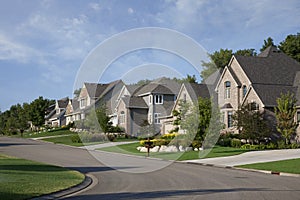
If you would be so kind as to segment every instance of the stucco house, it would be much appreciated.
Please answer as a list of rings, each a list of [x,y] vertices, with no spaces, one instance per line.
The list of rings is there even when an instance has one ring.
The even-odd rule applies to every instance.
[[[270,46],[258,55],[254,57],[237,55],[233,55],[230,61],[224,70],[219,80],[215,89],[218,95],[218,102],[222,115],[222,120],[225,125],[225,131],[230,132],[236,131],[233,126],[233,121],[232,117],[233,113],[246,104],[250,104],[253,109],[266,112],[268,120],[274,128],[275,124],[275,119],[274,108],[277,106],[276,99],[280,97],[281,93],[285,93],[290,92],[294,94],[298,100],[298,106],[300,102],[300,63],[286,55],[275,47],[274,46]],[[294,118],[299,121],[300,112]]]
[[[68,106],[69,99],[70,98],[66,97],[59,100],[56,100],[55,104],[50,106],[51,111],[49,113],[46,117],[45,115],[45,125],[47,125],[53,127],[59,127],[65,125],[66,125],[66,119],[65,115],[67,104]]]

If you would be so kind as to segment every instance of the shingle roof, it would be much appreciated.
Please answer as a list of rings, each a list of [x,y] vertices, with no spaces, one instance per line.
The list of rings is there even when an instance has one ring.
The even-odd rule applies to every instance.
[[[235,55],[235,57],[245,72],[252,83],[257,83],[279,85],[293,85],[295,75],[297,71],[300,71],[300,63],[281,52],[274,47],[269,47],[257,57],[249,56],[245,56]]]
[[[59,108],[66,108],[68,104],[69,100],[69,98],[67,97],[64,98],[59,100],[57,100]]]
[[[145,85],[138,90],[135,95],[139,96],[142,95],[149,93],[154,94],[172,94],[177,95],[179,91],[180,88],[180,84],[175,81],[166,78],[163,78],[155,80],[154,81],[150,83]]]
[[[273,107],[277,105],[276,100],[278,98],[282,95],[280,94],[285,94],[288,92],[290,92],[296,94],[297,90],[297,87],[291,86],[275,85],[257,84],[253,84],[252,86],[257,93],[260,98],[266,107]]]
[[[98,98],[105,90],[108,86],[110,84],[106,84],[90,83],[84,83],[88,93],[91,98]]]
[[[213,87],[214,86],[209,86],[205,84],[191,83],[183,83],[190,95],[193,101],[196,101],[199,97],[206,98],[210,98],[210,96],[211,96],[209,91],[209,87]]]
[[[124,101],[124,102],[127,108],[137,108],[148,109],[148,107],[143,98],[142,97],[130,96],[132,97],[126,96],[121,99]]]

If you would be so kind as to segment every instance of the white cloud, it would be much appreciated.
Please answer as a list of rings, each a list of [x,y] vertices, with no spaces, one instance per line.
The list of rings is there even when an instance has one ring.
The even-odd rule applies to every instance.
[[[101,8],[100,4],[96,3],[90,3],[89,6],[90,8],[96,11],[99,11]]]
[[[4,35],[0,35],[0,60],[15,60],[18,62],[27,63],[32,57],[37,55],[37,52],[33,49],[29,47],[23,45],[12,41],[5,36]]]
[[[134,12],[133,8],[129,7],[131,8],[128,8],[127,12],[130,14],[133,14]]]

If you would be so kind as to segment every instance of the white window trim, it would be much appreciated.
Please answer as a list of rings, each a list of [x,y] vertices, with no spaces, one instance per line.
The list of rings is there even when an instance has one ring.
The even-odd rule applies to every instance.
[[[163,96],[164,98],[163,94],[158,94],[154,96],[154,100],[155,104],[163,104],[163,98],[164,100]],[[161,101],[158,100],[161,99]],[[159,98],[160,97],[162,98]]]
[[[154,113],[154,123],[156,124],[160,124],[160,119],[159,118],[161,114],[159,113]]]

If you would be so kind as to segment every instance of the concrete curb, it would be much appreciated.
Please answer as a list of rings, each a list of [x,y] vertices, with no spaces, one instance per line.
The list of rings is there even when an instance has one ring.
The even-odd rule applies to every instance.
[[[90,174],[86,174],[85,177],[85,179],[79,184],[63,190],[56,192],[48,194],[33,198],[30,200],[45,200],[56,199],[60,199],[75,195],[87,190],[91,189],[92,187],[98,183],[98,181],[94,176]]]
[[[218,165],[203,163],[189,162],[185,162],[179,161],[179,163],[189,164],[205,166],[212,167],[220,168],[224,168],[228,169],[244,171],[260,173],[272,175],[284,176],[295,177],[300,177],[300,174],[296,174],[281,172],[269,171],[265,170],[261,170],[253,169],[243,168],[231,166],[226,166]]]

